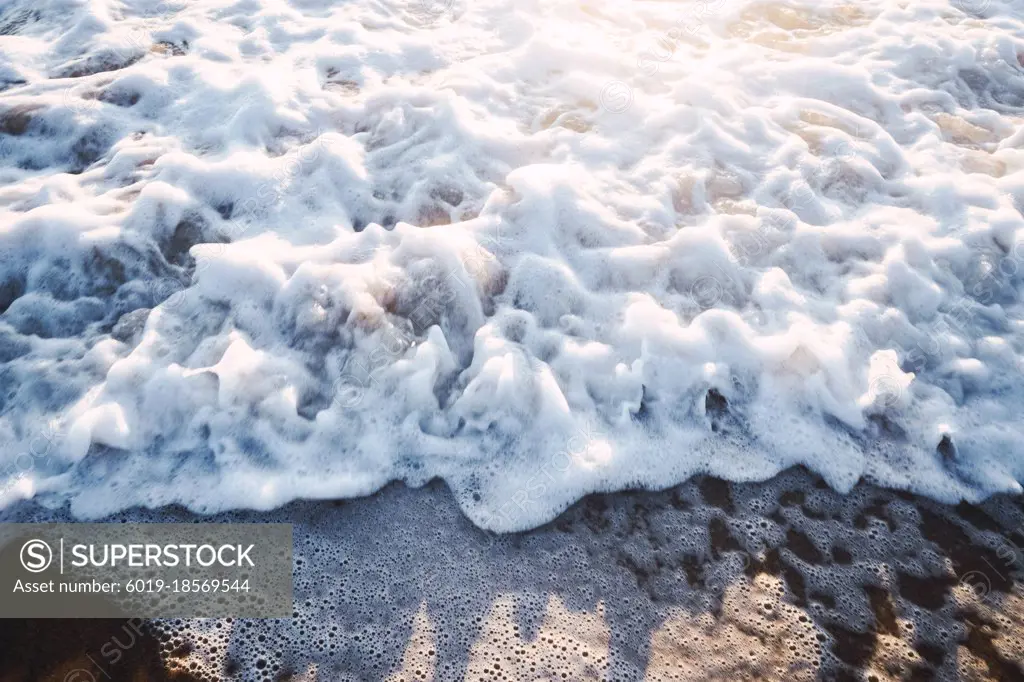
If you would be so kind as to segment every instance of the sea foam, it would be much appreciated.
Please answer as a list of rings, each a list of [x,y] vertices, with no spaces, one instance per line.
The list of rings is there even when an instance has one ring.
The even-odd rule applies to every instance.
[[[303,2],[12,0],[0,17],[0,465],[0,503],[33,496],[87,519],[135,505],[183,504],[197,511],[276,507],[292,499],[365,496],[393,479],[417,485],[441,476],[475,524],[502,531],[540,525],[587,492],[636,487],[663,488],[702,472],[737,481],[762,479],[803,464],[842,492],[863,479],[949,501],[1020,490],[1024,474],[1021,271],[1024,254],[1024,8],[1001,0],[682,2],[456,0]]]

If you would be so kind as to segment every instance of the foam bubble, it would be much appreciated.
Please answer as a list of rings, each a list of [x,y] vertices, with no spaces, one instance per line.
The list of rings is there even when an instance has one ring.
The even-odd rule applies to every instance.
[[[1020,181],[1021,10],[993,0],[981,12],[939,0],[894,9],[887,1],[769,4],[742,1],[715,8],[574,3],[347,3],[281,8],[206,0],[182,4],[126,0],[114,15],[98,5],[16,1],[2,11],[1,87],[0,370],[7,391],[0,395],[0,479],[18,493],[70,501],[74,513],[91,518],[128,506],[180,503],[198,511],[276,506],[293,499],[367,495],[390,481],[445,478],[473,522],[496,531],[536,527],[588,492],[639,486],[660,489],[702,472],[736,481],[762,479],[801,463],[844,492],[863,478],[948,501],[1022,489],[1024,453],[1017,405],[1024,394],[1019,347],[1023,185]],[[54,421],[53,447],[15,472],[20,452]]]

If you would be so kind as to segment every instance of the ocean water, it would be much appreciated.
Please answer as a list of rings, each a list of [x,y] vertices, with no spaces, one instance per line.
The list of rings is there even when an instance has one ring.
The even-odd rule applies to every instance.
[[[1008,0],[625,1],[437,0],[5,0],[0,18],[0,506],[30,497],[90,519],[133,506],[182,504],[198,512],[273,508],[295,498],[360,497],[395,479],[418,485],[441,476],[474,524],[499,531],[536,527],[589,491],[667,487],[700,472],[744,482],[804,464],[841,492],[864,480],[949,501],[1020,490],[1024,474],[1022,275],[1024,248],[1024,5]]]

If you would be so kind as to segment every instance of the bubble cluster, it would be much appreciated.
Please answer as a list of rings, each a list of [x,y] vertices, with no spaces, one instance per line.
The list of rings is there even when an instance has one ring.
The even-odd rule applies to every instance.
[[[946,679],[966,670],[978,679],[1011,680],[1023,673],[1020,643],[1024,640],[1024,563],[1015,544],[1024,522],[1020,499],[998,496],[981,505],[944,506],[916,496],[862,484],[841,496],[808,471],[795,468],[765,483],[737,484],[706,477],[663,491],[589,495],[543,528],[512,535],[490,535],[469,524],[444,486],[436,482],[417,490],[393,484],[371,498],[334,503],[295,503],[272,513],[219,513],[208,520],[243,522],[277,521],[295,524],[295,612],[287,620],[166,620],[150,622],[165,667],[189,679],[317,679],[410,681],[562,679],[574,680],[893,679]],[[25,503],[7,512],[4,521],[56,520],[53,513]],[[168,511],[134,511],[108,520],[170,521]]]
[[[1017,334],[1024,226],[1021,210],[1022,14],[1014,3],[924,0],[893,12],[889,2],[701,2],[680,12],[672,3],[581,5],[573,0],[524,5],[508,0],[291,3],[281,14],[262,3],[125,1],[113,15],[93,4],[14,0],[0,9],[0,32],[11,35],[0,60],[0,253],[0,504],[40,493],[84,518],[112,513],[122,506],[180,504],[201,512],[275,507],[296,499],[365,495],[392,481],[446,480],[475,524],[500,532],[535,528],[590,491],[669,486],[704,472],[735,481],[762,480],[798,463],[813,469],[838,491],[864,479],[948,501],[1019,490],[1024,459],[1015,405],[1024,394]],[[55,424],[58,437],[46,460],[23,458],[32,440]]]

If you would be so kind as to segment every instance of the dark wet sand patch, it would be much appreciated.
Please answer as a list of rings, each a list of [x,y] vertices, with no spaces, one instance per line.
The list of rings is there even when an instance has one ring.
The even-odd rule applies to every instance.
[[[171,674],[163,662],[173,654],[172,648],[165,648],[146,624],[139,619],[125,620],[116,619],[20,620],[0,620],[0,656],[3,662],[0,672],[0,682],[54,681],[59,682],[124,682],[163,681],[194,682],[194,678],[186,673]]]

